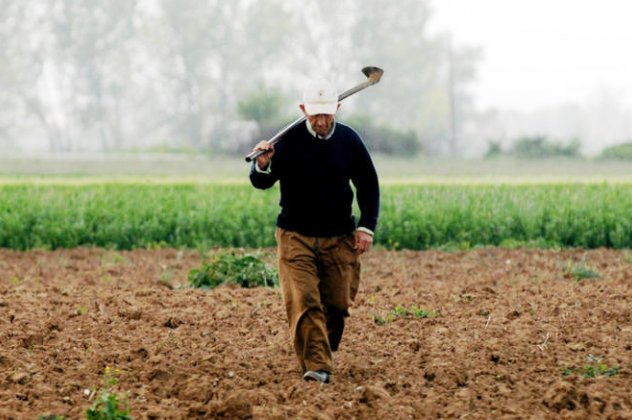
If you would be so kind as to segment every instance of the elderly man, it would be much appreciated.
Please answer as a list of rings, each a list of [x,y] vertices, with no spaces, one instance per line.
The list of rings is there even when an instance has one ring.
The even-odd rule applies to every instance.
[[[359,135],[352,128],[334,120],[339,106],[338,95],[333,85],[325,79],[317,79],[306,85],[300,110],[306,115],[305,123],[298,125],[285,134],[283,141],[274,147],[261,140],[253,150],[266,152],[254,160],[249,179],[255,188],[268,189],[278,180],[280,184],[280,213],[277,219],[276,239],[278,246],[278,262],[281,285],[293,344],[305,379],[329,384],[333,370],[332,351],[338,350],[349,308],[358,290],[360,275],[359,256],[370,249],[379,214],[379,188],[377,175],[369,153]],[[358,203],[361,215],[357,224],[352,212],[353,193],[350,182],[356,187]]]

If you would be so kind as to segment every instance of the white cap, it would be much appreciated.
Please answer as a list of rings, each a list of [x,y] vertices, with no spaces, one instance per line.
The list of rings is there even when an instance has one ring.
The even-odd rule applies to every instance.
[[[303,104],[308,115],[327,114],[334,115],[338,108],[338,95],[336,89],[328,80],[321,78],[309,82],[305,87],[303,95]]]

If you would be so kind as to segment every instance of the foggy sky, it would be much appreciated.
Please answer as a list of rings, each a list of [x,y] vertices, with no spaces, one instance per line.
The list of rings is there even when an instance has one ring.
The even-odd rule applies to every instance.
[[[583,104],[602,91],[615,91],[624,105],[632,105],[632,55],[627,52],[629,42],[632,38],[632,2],[616,0],[476,0],[434,0],[432,4],[434,12],[433,28],[450,31],[456,44],[477,45],[483,49],[483,57],[478,67],[478,81],[474,89],[480,107],[509,108],[522,111],[533,111],[537,108],[572,103]]]

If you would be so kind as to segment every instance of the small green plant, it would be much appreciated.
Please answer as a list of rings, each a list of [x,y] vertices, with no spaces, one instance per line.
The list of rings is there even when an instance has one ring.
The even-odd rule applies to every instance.
[[[261,259],[253,255],[238,256],[233,252],[231,253],[221,253],[216,255],[209,263],[204,263],[199,269],[192,269],[189,273],[188,278],[191,285],[195,287],[212,288],[216,287],[222,284],[236,284],[246,288],[259,287],[274,287],[278,286],[278,272],[274,269],[268,268]]]
[[[103,385],[96,400],[86,412],[86,419],[91,420],[127,420],[131,419],[127,408],[119,405],[126,405],[124,398],[112,392],[110,388],[118,383],[118,370],[112,371],[109,366],[106,366],[103,377]]]
[[[398,306],[400,305],[397,306],[391,310],[391,313],[396,317],[407,317],[410,313],[408,309],[402,306]]]
[[[375,324],[382,326],[393,321],[394,317],[390,313],[385,316],[379,313],[372,313],[372,318]]]
[[[415,319],[431,318],[438,315],[436,311],[430,311],[420,308],[415,305],[413,305],[408,308],[397,305],[391,312],[395,317],[399,317],[406,318],[411,317]]]
[[[580,281],[586,279],[593,279],[600,278],[600,274],[586,264],[585,259],[586,255],[584,255],[579,262],[572,264],[574,263],[569,262],[565,270],[565,275],[568,276],[573,277],[576,281]]]
[[[430,311],[423,309],[419,308],[415,308],[412,313],[413,317],[417,319],[428,318],[430,318],[438,316],[438,312],[434,311]]]
[[[599,376],[611,377],[617,374],[620,370],[619,366],[608,367],[607,365],[603,364],[599,364],[597,365],[586,365],[581,369],[581,373],[583,377],[589,378],[593,378]]]
[[[118,252],[114,251],[110,251],[101,257],[101,261],[103,265],[111,265],[109,266],[116,265],[127,264],[128,260],[125,256]]]
[[[162,272],[160,276],[159,281],[163,283],[168,283],[173,279],[174,275],[174,273],[173,272],[169,270],[166,270]]]
[[[408,318],[419,319],[435,317],[439,315],[437,311],[422,309],[415,305],[408,307],[399,305],[394,308],[384,315],[380,313],[372,313],[372,318],[375,324],[380,325],[384,325],[393,321],[399,318]]]
[[[614,366],[609,366],[603,362],[603,357],[597,357],[589,353],[588,360],[590,363],[578,368],[564,368],[562,372],[563,376],[569,376],[575,373],[584,377],[585,378],[595,378],[600,376],[607,377],[612,377],[620,372],[620,367],[616,365]]]

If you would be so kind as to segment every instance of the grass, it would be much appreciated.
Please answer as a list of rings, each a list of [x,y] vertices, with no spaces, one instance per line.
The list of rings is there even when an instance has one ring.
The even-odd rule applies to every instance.
[[[69,185],[27,183],[0,185],[0,247],[23,250],[67,248],[90,245],[119,249],[176,247],[181,248],[245,247],[254,248],[274,246],[274,223],[278,210],[278,187],[268,191],[256,190],[248,185],[204,183],[104,183]],[[595,248],[632,248],[632,184],[600,184],[485,185],[387,185],[382,188],[381,212],[375,244],[392,249],[431,249],[457,250],[488,246],[557,248],[572,247]],[[122,256],[114,253],[104,257],[104,263],[121,264],[125,262]]]

